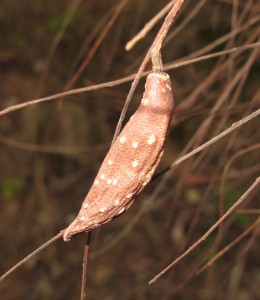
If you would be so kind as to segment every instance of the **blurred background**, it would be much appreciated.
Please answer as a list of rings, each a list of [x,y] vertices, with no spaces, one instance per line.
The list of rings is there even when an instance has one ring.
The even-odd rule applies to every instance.
[[[115,220],[93,231],[88,268],[87,285],[87,299],[139,299],[222,299],[251,300],[260,298],[259,218],[259,191],[254,191],[234,213],[203,243],[155,284],[148,286],[148,281],[171,262],[201,236],[249,187],[259,175],[259,118],[252,121],[154,181],[145,189],[131,209]],[[66,227],[76,215],[110,145],[119,116],[131,84],[129,80],[123,83],[38,104],[0,116],[0,235],[1,241],[0,264],[1,275],[25,256]],[[123,78],[136,72],[159,29],[164,18],[128,53],[124,46],[170,1],[142,0],[100,1],[60,0],[0,0],[0,110],[28,101],[72,89],[89,86]],[[234,52],[193,63],[188,61],[209,54],[259,42],[260,1],[224,0],[186,0],[181,12],[169,33],[162,51],[164,65],[169,66],[175,100],[175,111],[164,155],[158,171],[168,166],[179,157],[200,145],[259,108],[260,84],[259,45],[248,49],[240,48]],[[85,236],[77,236],[67,243],[60,239],[31,260],[0,284],[0,299],[80,299],[82,259]],[[144,77],[138,85],[127,115],[127,120],[140,103],[144,87]],[[203,265],[227,246],[227,250],[214,264],[197,274]],[[186,66],[176,67],[176,62],[186,62]]]

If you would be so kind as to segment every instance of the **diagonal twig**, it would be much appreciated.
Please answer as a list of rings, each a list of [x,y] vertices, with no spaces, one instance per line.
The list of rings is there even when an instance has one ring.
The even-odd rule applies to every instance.
[[[255,181],[246,191],[235,203],[235,204],[230,207],[227,211],[217,222],[213,224],[209,230],[203,235],[193,244],[181,255],[154,277],[149,281],[149,285],[155,282],[163,275],[168,271],[174,266],[191,252],[207,238],[224,220],[242,203],[248,196],[258,185],[260,182],[260,177],[258,177]]]

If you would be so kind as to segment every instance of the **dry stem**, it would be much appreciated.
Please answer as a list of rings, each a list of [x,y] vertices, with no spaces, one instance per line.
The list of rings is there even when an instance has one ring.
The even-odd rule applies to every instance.
[[[171,169],[175,167],[187,159],[201,151],[216,142],[223,137],[237,129],[243,125],[247,122],[253,119],[259,115],[260,113],[260,109],[246,117],[235,123],[229,128],[212,139],[180,158],[174,162],[167,168],[161,172],[155,175],[155,179]],[[43,250],[52,243],[58,239],[62,236],[65,229],[58,234],[54,237],[42,245],[22,260],[0,277],[0,282],[4,280],[6,277],[12,273],[37,254]],[[114,247],[114,241],[113,243],[112,247],[113,245]]]
[[[26,102],[8,107],[0,111],[0,116],[7,114],[14,111],[19,110],[23,108],[41,103],[46,102],[68,96],[82,93],[100,89],[105,88],[116,86],[130,81],[134,79],[137,74],[127,76],[120,79],[107,82],[82,88],[70,90],[71,91],[63,92],[59,93],[38,99],[31,100]],[[192,59],[165,65],[164,69],[165,71],[179,68],[191,64],[218,57],[224,55],[233,53],[237,51],[243,50],[248,50],[253,49],[260,46],[260,42],[256,42],[251,44],[239,47],[235,47],[227,50],[217,52]],[[144,73],[141,76],[145,76],[151,72],[148,71]]]
[[[91,232],[90,230],[88,233],[87,231],[87,236],[85,245],[84,250],[83,258],[82,271],[82,277],[81,294],[81,298],[79,299],[84,300],[85,298],[86,292],[87,274],[87,269],[88,255],[90,246]]]
[[[258,177],[255,181],[241,197],[236,201],[234,205],[232,205],[224,215],[202,236],[181,255],[154,277],[149,281],[149,285],[155,282],[163,275],[168,271],[174,266],[191,252],[205,240],[222,222],[240,205],[248,196],[258,185],[260,181],[260,177]]]

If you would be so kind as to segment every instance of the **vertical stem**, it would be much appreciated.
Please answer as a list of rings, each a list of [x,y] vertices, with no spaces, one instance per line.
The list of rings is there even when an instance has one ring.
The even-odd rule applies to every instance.
[[[131,99],[139,81],[142,74],[151,57],[152,57],[153,67],[154,71],[162,71],[162,66],[160,54],[161,47],[164,40],[168,32],[170,27],[181,7],[184,1],[185,0],[176,0],[172,7],[172,8],[166,17],[152,45],[148,51],[138,71],[132,84],[126,100],[119,119],[114,135],[112,143],[113,144],[120,133],[125,116]]]
[[[84,249],[83,259],[82,268],[82,280],[81,291],[81,295],[80,300],[84,300],[86,295],[86,289],[87,275],[86,277],[87,271],[87,266],[88,256],[90,244],[91,235],[91,231],[90,231],[88,232],[87,233],[87,237]]]

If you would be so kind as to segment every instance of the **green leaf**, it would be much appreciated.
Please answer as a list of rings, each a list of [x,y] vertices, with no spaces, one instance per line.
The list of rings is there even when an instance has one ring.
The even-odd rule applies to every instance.
[[[8,177],[10,178],[5,178],[1,183],[2,186],[1,191],[3,198],[8,199],[10,199],[14,197],[17,193],[19,191],[25,186],[25,182],[23,178],[17,177]]]

